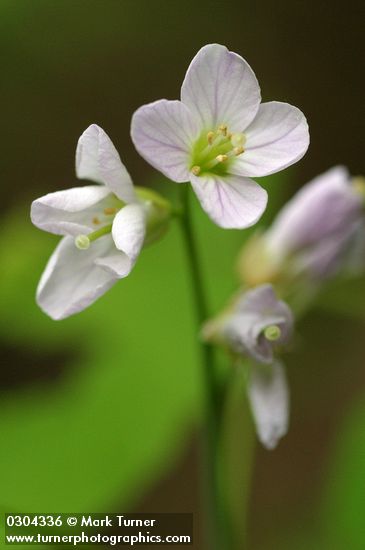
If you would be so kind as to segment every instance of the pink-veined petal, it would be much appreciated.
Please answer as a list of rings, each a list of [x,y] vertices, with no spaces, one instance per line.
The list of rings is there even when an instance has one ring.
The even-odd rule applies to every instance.
[[[246,61],[236,53],[228,51],[227,47],[217,44],[211,44],[203,47],[196,55],[188,68],[181,90],[181,100],[191,111],[200,123],[203,129],[212,130],[222,124],[228,125],[230,132],[243,132],[254,118],[258,110],[261,99],[259,84],[253,71]]]
[[[242,229],[254,225],[259,219],[265,210],[267,203],[267,192],[259,185],[251,179],[234,176],[203,175],[199,177],[191,174],[190,177],[193,188],[203,208],[214,222],[221,227]]]
[[[254,177],[269,175],[284,169],[301,159],[309,147],[309,134],[307,121],[300,110],[286,103],[276,102],[268,102],[261,105],[256,117],[245,131],[246,140],[244,153],[238,157],[232,165],[230,171],[235,174],[243,176]]]
[[[179,101],[170,101],[163,99],[140,107],[132,116],[131,136],[137,151],[155,168],[174,181],[181,183],[189,180],[189,173],[191,152],[193,141],[197,138],[198,128],[188,108]]]
[[[39,283],[37,291],[37,303],[45,313],[55,320],[59,320],[65,318],[81,311],[90,305],[113,285],[118,278],[111,270],[106,270],[94,263],[101,255],[107,255],[115,248],[111,236],[109,235],[96,241],[86,250],[80,250],[76,248],[73,237],[68,236],[63,238],[56,248],[47,265]]]
[[[87,233],[93,229],[92,220],[94,216],[99,214],[103,209],[103,201],[106,201],[110,191],[106,186],[91,185],[89,186],[73,188],[48,194],[40,198],[33,201],[31,208],[31,220],[34,225],[41,229],[55,234],[70,235],[76,236],[81,233]]]
[[[287,432],[289,419],[289,392],[284,368],[280,361],[276,361],[271,365],[264,365],[256,364],[252,365],[248,386],[248,395],[259,439],[264,446],[268,449],[273,449],[277,446],[279,439],[283,437]]]
[[[84,131],[79,139],[76,151],[76,173],[78,178],[82,179],[86,179],[100,183],[105,184],[115,195],[126,203],[135,202],[136,198],[131,178],[110,138],[99,125],[93,124]]]

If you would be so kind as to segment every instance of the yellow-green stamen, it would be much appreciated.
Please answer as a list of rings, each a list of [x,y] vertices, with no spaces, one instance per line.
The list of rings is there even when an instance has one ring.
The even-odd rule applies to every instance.
[[[203,133],[197,141],[192,154],[190,171],[196,176],[202,175],[207,172],[211,173],[222,174],[227,173],[228,165],[238,156],[244,153],[244,145],[246,141],[245,135],[241,133],[230,133],[226,125],[221,123],[216,130]]]

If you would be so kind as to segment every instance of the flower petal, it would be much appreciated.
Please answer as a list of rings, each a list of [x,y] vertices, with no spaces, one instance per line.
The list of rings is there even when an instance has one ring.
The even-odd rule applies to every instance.
[[[56,234],[66,235],[67,234],[76,236],[81,233],[87,233],[93,229],[92,218],[103,210],[103,206],[102,201],[106,201],[110,191],[107,187],[103,186],[90,185],[89,186],[73,188],[48,194],[34,201],[31,207],[31,220],[34,225],[43,230]]]
[[[226,47],[218,44],[211,44],[203,47],[196,55],[188,68],[181,90],[181,100],[191,111],[200,123],[203,129],[212,130],[222,124],[228,125],[230,132],[243,132],[254,118],[258,110],[261,99],[260,90],[255,74],[245,60],[237,54],[229,51]]]
[[[76,173],[78,178],[91,180],[100,183],[105,184],[115,195],[126,203],[135,202],[136,198],[131,178],[128,172],[122,162],[118,153],[108,135],[97,124],[91,124],[85,131],[79,139],[76,151]]]
[[[256,177],[268,175],[282,170],[298,161],[303,157],[309,146],[309,134],[307,121],[300,110],[286,103],[276,102],[270,102],[261,104],[255,119],[245,131],[246,141],[244,153],[238,157],[231,167],[231,173],[243,176]]]
[[[341,236],[351,225],[362,217],[362,197],[355,189],[351,181],[351,177],[347,169],[342,166],[336,166],[315,178],[299,190],[289,202],[287,202],[274,221],[266,237],[270,250],[275,254],[280,256],[294,252],[302,248],[320,244],[323,240],[328,238],[334,240],[336,235]],[[310,212],[310,224],[308,220],[308,212]]]
[[[272,449],[276,447],[280,438],[286,434],[288,429],[289,411],[289,391],[283,366],[280,361],[276,361],[271,365],[253,365],[248,384],[248,395],[255,423],[258,436],[262,444],[268,449]]]
[[[274,353],[273,343],[264,336],[265,329],[273,324],[282,330],[279,338],[274,344],[287,344],[292,333],[294,320],[291,310],[285,302],[278,300],[271,285],[266,284],[241,294],[233,307],[232,313],[226,316],[223,328],[224,337],[236,353],[248,356],[261,363],[272,364]]]
[[[254,225],[259,219],[265,210],[267,203],[267,194],[265,190],[251,179],[234,176],[220,176],[216,175],[198,176],[190,175],[190,179],[195,192],[199,199],[203,208],[214,222],[219,226],[225,228],[235,228],[239,229],[248,227]]]
[[[132,260],[129,256],[122,252],[113,249],[110,253],[102,257],[95,259],[94,263],[110,273],[118,279],[128,276],[134,266],[135,260]]]
[[[254,331],[257,335],[264,329],[270,325],[279,324],[281,329],[281,336],[278,341],[281,343],[287,343],[292,335],[294,320],[293,313],[287,304],[283,301],[278,299],[271,284],[264,284],[244,293],[237,303],[236,308],[237,314],[246,315],[251,315],[256,317],[256,327]]]
[[[351,248],[354,246],[359,227],[359,223],[351,223],[343,232],[331,237],[324,238],[319,240],[317,246],[309,247],[298,253],[295,262],[292,266],[295,274],[307,273],[315,280],[323,281],[327,278],[335,275],[341,268],[346,269]],[[358,262],[363,261],[364,255],[363,250],[357,257]],[[361,227],[362,231],[365,227]]]
[[[198,127],[188,108],[179,101],[169,101],[164,99],[142,106],[133,114],[131,126],[131,136],[137,150],[150,164],[169,178],[177,182],[185,182],[189,180],[190,156],[193,142],[197,137]]]
[[[146,214],[143,206],[136,204],[132,205],[129,205],[120,210],[114,219],[112,230],[112,235],[116,248],[122,251],[134,262],[138,256],[143,245],[146,231]]]
[[[88,250],[78,250],[75,246],[73,238],[68,236],[63,238],[56,248],[48,263],[39,283],[37,291],[37,302],[43,311],[56,320],[63,319],[84,309],[93,303],[96,299],[107,291],[119,278],[109,270],[104,269],[96,264],[95,260],[115,247],[110,235],[93,242]]]
[[[340,270],[349,277],[361,277],[365,271],[365,219],[363,219],[353,227],[353,232],[349,243],[348,243],[346,252],[342,260],[340,265],[334,266],[332,261],[331,268],[331,272]]]

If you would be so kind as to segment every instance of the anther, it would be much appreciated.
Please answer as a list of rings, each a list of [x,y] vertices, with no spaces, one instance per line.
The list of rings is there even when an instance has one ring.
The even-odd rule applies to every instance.
[[[92,220],[92,223],[95,225],[99,225],[101,223],[98,217],[95,216]]]
[[[279,326],[275,325],[269,325],[264,331],[264,335],[266,339],[273,342],[279,340],[281,336],[281,330]]]
[[[221,154],[217,156],[216,159],[219,162],[223,162],[227,160],[228,159],[228,155],[224,154]]]
[[[218,127],[218,132],[224,135],[225,137],[227,134],[227,126],[223,124]]]
[[[242,146],[238,146],[233,149],[235,155],[238,156],[244,152],[244,147]]]
[[[196,165],[191,168],[192,173],[196,176],[198,176],[200,174],[201,170],[200,166],[198,166]]]
[[[111,207],[107,207],[106,209],[105,207],[103,211],[105,215],[112,215],[116,213],[116,208]]]
[[[207,135],[207,140],[209,145],[211,145],[212,144],[215,137],[215,133],[213,131],[209,131]]]
[[[85,250],[89,248],[90,244],[90,240],[87,235],[86,235],[81,234],[76,237],[74,242],[76,247],[81,250]]]

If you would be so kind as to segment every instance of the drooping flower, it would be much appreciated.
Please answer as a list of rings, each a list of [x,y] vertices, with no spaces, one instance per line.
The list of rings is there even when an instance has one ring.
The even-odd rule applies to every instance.
[[[78,178],[90,180],[97,184],[73,188],[48,194],[34,201],[31,208],[31,220],[38,228],[55,234],[64,236],[51,257],[42,276],[37,289],[37,301],[42,310],[55,320],[62,319],[83,310],[109,289],[118,279],[126,277],[132,269],[144,243],[158,235],[167,224],[170,216],[170,204],[152,191],[135,187],[111,140],[101,128],[94,124],[87,128],[78,141],[76,153],[76,174]]]
[[[289,393],[284,368],[281,362],[276,356],[276,351],[278,347],[287,345],[290,340],[293,330],[293,314],[285,302],[278,300],[271,285],[267,284],[246,292],[240,293],[231,306],[216,318],[208,322],[203,329],[203,336],[206,340],[222,344],[233,355],[250,359],[250,367],[247,387],[248,395],[259,439],[266,448],[271,449],[276,446],[280,438],[286,434],[288,426],[289,408]]]
[[[364,194],[365,186],[359,178],[353,179],[345,167],[339,166],[331,169],[316,178],[303,187],[284,207],[278,215],[269,229],[262,235],[252,240],[243,250],[240,262],[240,270],[245,282],[257,284],[263,281],[273,280],[284,276],[287,283],[291,279],[305,276],[313,282],[319,282],[335,274],[342,266],[352,244],[357,238],[357,233],[362,231],[364,220]]]
[[[244,228],[255,224],[266,208],[267,192],[250,178],[269,175],[279,171],[298,161],[305,153],[309,144],[308,127],[304,116],[300,110],[286,103],[276,102],[262,103],[259,85],[252,69],[242,57],[217,44],[211,44],[202,48],[193,59],[187,72],[181,90],[181,101],[170,101],[163,99],[139,108],[132,118],[131,135],[137,150],[149,163],[172,180],[180,183],[190,181],[203,208],[216,224],[225,228]]]

